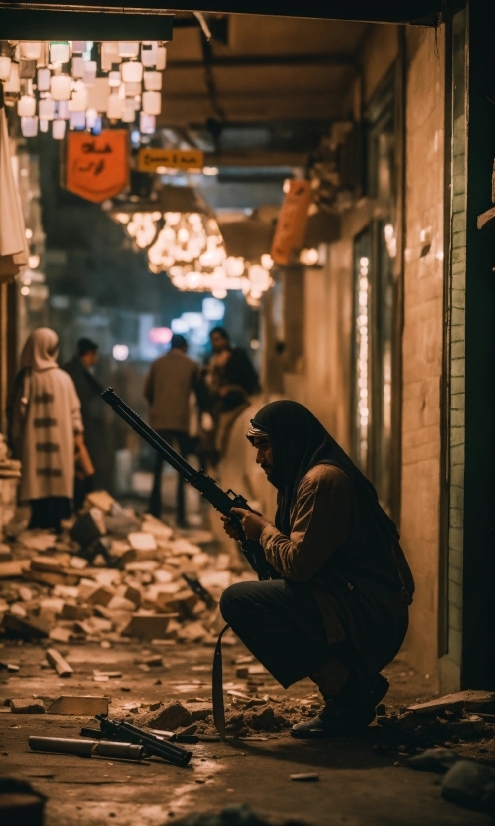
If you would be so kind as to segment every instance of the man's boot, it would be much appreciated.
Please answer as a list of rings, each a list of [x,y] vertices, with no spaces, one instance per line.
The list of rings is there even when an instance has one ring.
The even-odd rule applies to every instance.
[[[363,686],[355,675],[351,673],[344,687],[334,697],[324,696],[325,705],[321,712],[315,717],[294,725],[291,731],[292,736],[298,738],[315,738],[355,732],[368,726],[372,723],[376,715],[376,706],[382,701],[389,687],[388,681],[380,673],[376,678],[372,686],[367,688]]]

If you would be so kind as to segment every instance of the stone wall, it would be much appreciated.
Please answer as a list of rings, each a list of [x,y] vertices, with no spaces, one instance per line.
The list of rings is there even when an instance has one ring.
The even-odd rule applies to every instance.
[[[406,136],[406,189],[405,208],[406,222],[404,286],[402,459],[401,528],[402,543],[416,581],[416,593],[410,616],[410,628],[406,644],[415,663],[426,673],[433,673],[437,668],[438,648],[437,636],[438,618],[440,505],[441,419],[440,411],[441,395],[443,315],[444,105],[444,77],[443,30],[423,30],[407,31]]]

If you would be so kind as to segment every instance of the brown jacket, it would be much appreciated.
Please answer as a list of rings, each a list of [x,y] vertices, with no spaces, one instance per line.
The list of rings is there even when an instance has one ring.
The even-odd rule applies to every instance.
[[[144,396],[149,404],[150,424],[153,429],[173,430],[188,433],[190,424],[190,397],[192,392],[197,391],[199,380],[199,369],[197,364],[183,352],[178,349],[172,349],[164,356],[159,358],[152,364],[144,386]]]
[[[402,643],[407,627],[407,606],[401,598],[395,565],[392,560],[384,567],[383,561],[374,555],[372,546],[359,541],[358,523],[361,517],[357,508],[354,486],[343,471],[331,465],[320,464],[311,468],[301,481],[291,512],[291,536],[284,536],[276,527],[268,526],[263,530],[260,540],[268,560],[285,578],[298,582],[308,582],[319,606],[328,641],[333,646],[349,638],[360,659],[373,673],[380,669],[394,657]]]

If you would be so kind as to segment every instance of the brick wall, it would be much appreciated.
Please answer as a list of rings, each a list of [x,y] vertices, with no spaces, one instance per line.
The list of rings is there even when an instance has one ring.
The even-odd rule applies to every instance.
[[[416,594],[411,610],[410,628],[406,644],[414,661],[426,674],[436,671],[438,652],[437,647],[440,509],[441,402],[443,285],[444,133],[443,31],[422,30],[407,31],[406,137],[406,225],[404,281],[403,390],[401,527],[402,543],[416,580]]]

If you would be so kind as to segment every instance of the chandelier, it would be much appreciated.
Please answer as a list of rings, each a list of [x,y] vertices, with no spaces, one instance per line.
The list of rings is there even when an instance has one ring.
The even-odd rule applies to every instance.
[[[250,306],[258,306],[263,294],[273,283],[270,273],[273,263],[270,254],[262,254],[259,263],[253,263],[240,256],[227,256],[223,238],[215,218],[199,212],[163,212],[157,210],[131,213],[117,212],[113,218],[124,227],[139,249],[147,249],[149,269],[155,273],[166,272],[175,286],[182,291],[194,291],[211,292],[215,298],[224,299],[229,290],[241,290]]]
[[[17,105],[23,137],[35,137],[39,132],[48,132],[51,126],[53,138],[62,140],[68,128],[80,130],[88,129],[98,134],[102,127],[102,117],[106,117],[111,123],[121,122],[127,124],[138,122],[141,134],[154,134],[156,127],[156,117],[161,111],[162,73],[166,66],[166,48],[163,41],[139,41],[131,42],[103,41],[95,43],[91,41],[0,41],[0,79],[3,83],[4,98],[7,105]]]

